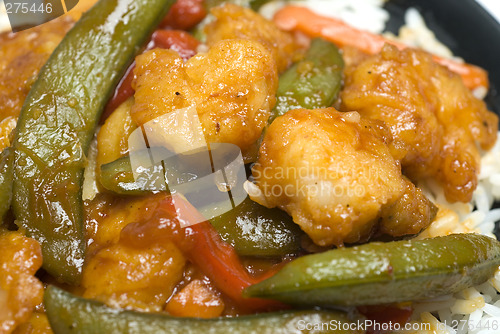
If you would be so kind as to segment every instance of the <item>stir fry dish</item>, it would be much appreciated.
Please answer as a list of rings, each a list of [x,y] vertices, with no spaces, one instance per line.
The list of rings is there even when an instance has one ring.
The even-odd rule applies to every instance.
[[[430,325],[429,316],[445,323],[455,314],[470,314],[447,305],[450,314],[421,306],[436,300],[454,301],[472,291],[500,293],[500,244],[491,232],[457,216],[484,207],[477,194],[484,191],[483,161],[497,140],[498,118],[477,94],[488,90],[488,73],[480,67],[406,44],[402,39],[360,30],[338,19],[307,9],[308,1],[297,4],[273,1],[165,0],[85,0],[64,16],[28,30],[0,35],[0,333],[384,333],[373,324]],[[495,209],[482,218],[494,222]]]

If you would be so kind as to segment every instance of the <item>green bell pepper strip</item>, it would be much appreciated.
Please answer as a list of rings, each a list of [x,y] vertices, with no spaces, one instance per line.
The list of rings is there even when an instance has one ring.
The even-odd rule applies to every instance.
[[[99,183],[106,189],[121,195],[141,195],[163,190],[168,190],[168,187],[177,186],[181,184],[185,184],[208,175],[213,172],[205,165],[198,162],[206,160],[208,155],[206,150],[198,150],[191,152],[179,154],[173,154],[165,148],[161,147],[154,147],[133,152],[132,156],[129,154],[109,163],[105,164],[100,167]],[[159,156],[163,155],[167,157],[159,163],[153,164],[150,157],[154,156]],[[131,158],[134,160],[136,166],[140,166],[134,175]],[[222,153],[221,160],[226,161],[230,155]],[[199,189],[193,187],[192,191],[198,191]]]
[[[302,333],[362,333],[361,329],[356,331],[356,326],[347,326],[350,322],[348,318],[344,313],[335,311],[319,311],[315,310],[303,311],[290,311],[226,318],[203,319],[199,318],[182,318],[174,317],[164,314],[155,314],[121,310],[111,308],[99,302],[80,298],[53,286],[48,286],[44,296],[44,303],[51,327],[55,334],[66,333],[85,334],[106,334],[110,333],[119,334],[154,334],[176,334],[180,333],[187,334],[225,333],[238,334],[260,334],[271,333],[275,334]],[[336,325],[338,330],[332,329]],[[316,331],[315,327],[321,328]]]
[[[299,258],[286,265],[275,275],[244,290],[244,296],[276,299],[290,304],[326,306],[335,305],[368,305],[401,302],[435,297],[453,293],[484,282],[492,276],[500,264],[500,242],[487,236],[474,234],[458,234],[417,241],[400,241],[384,243],[372,243],[350,248],[342,248]]]
[[[297,253],[300,249],[300,239],[303,233],[286,212],[278,209],[269,209],[247,198],[235,208],[222,215],[210,219],[211,223],[220,235],[222,239],[232,245],[240,256],[252,256],[275,257]],[[134,178],[129,156],[127,155],[112,162],[101,166],[100,183],[106,189],[121,195],[139,195],[151,193],[151,189],[159,189],[156,184],[164,180],[161,176],[164,172],[168,180],[175,180],[180,183],[187,182],[194,178],[202,177],[205,173],[188,173],[191,169],[175,157],[165,160],[163,164],[159,164],[144,168],[139,176]],[[134,152],[134,159],[145,162],[144,167],[149,159],[150,152],[144,151]],[[161,148],[154,148],[149,150],[161,150]],[[200,191],[197,187],[192,191]]]
[[[273,109],[269,122],[290,110],[296,108],[318,108],[331,106],[338,96],[342,82],[343,60],[336,46],[329,42],[319,38],[313,40],[309,49],[306,54],[304,59],[295,64],[281,76],[277,96],[277,106]],[[293,223],[288,215],[278,209],[267,209],[248,199],[232,211],[211,220],[223,239],[234,246],[239,255],[260,256],[278,256],[297,252],[300,248],[299,243],[300,231]],[[154,166],[144,172],[145,177],[135,180],[131,169],[129,157],[124,157],[101,167],[101,184],[107,189],[116,193],[134,195],[145,193],[147,186],[156,182],[160,166]],[[213,6],[216,4],[208,1],[206,6]],[[165,167],[167,172],[176,168]],[[250,233],[244,232],[251,229]]]
[[[280,257],[289,254],[295,254],[301,249],[300,244],[300,240],[303,233],[286,212],[275,208],[269,209],[253,201],[249,198],[247,198],[235,208],[220,216],[210,219],[210,223],[213,225],[224,241],[232,245],[240,256]]]
[[[283,115],[290,110],[297,109],[311,109],[331,107],[337,99],[343,83],[343,76],[344,62],[339,50],[334,44],[320,38],[313,39],[309,48],[302,60],[294,64],[280,76],[278,89],[276,95],[276,104],[272,111],[268,120],[269,125],[278,117]],[[266,126],[257,142],[260,147],[266,132]],[[257,159],[256,155],[253,160]]]
[[[251,9],[257,12],[259,11],[261,7],[272,1],[273,0],[251,0],[249,3]],[[286,0],[283,2],[287,2],[290,0]]]
[[[125,156],[107,164],[101,165],[98,179],[100,184],[106,189],[117,194],[124,195],[141,195],[149,192],[144,189],[147,189],[149,184],[156,184],[156,180],[158,175],[164,171],[161,165],[156,165],[147,169],[143,175],[147,175],[150,177],[135,179],[133,174],[129,156]]]
[[[331,107],[338,97],[342,85],[344,62],[342,57],[337,47],[333,44],[320,38],[315,38],[311,43],[310,47],[302,60],[294,64],[279,77],[279,85],[276,96],[277,101],[275,106],[268,121],[270,124],[277,117],[283,115],[289,110],[302,108],[311,109]]]
[[[188,182],[189,180],[201,176],[197,174],[182,172],[189,169],[183,163],[174,157],[162,163],[152,165],[150,162],[150,156],[155,153],[158,154],[167,149],[157,147],[143,150],[135,152],[133,157],[138,165],[143,166],[140,173],[134,176],[133,170],[129,154],[109,163],[105,164],[100,167],[99,182],[105,189],[121,195],[142,195],[151,193],[156,189],[166,188],[167,185],[164,179],[174,180],[178,183]]]
[[[45,270],[58,279],[70,283],[78,283],[81,275],[85,246],[83,231],[82,179],[88,147],[101,113],[114,88],[129,64],[175,0],[101,0],[78,21],[55,50],[43,68],[28,95],[22,109],[16,130],[14,167],[13,210],[20,227],[41,243]]]
[[[13,171],[13,158],[14,156],[12,148],[8,147],[3,150],[0,155],[0,225],[2,225],[3,219],[10,207],[12,198]]]

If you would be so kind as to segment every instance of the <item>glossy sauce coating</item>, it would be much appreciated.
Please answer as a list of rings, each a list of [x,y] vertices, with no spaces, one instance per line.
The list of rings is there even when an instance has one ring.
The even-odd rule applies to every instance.
[[[170,53],[154,50],[144,56],[135,84],[142,86],[137,96],[139,101],[133,121],[130,115],[131,100],[109,118],[101,130],[99,156],[101,163],[110,162],[127,153],[127,136],[136,127],[135,121],[145,122],[180,105],[201,104],[204,114],[202,121],[206,136],[212,141],[231,141],[247,151],[260,134],[268,113],[274,103],[277,67],[281,72],[296,59],[296,46],[290,34],[279,31],[276,27],[246,9],[228,4],[213,11],[218,18],[207,30],[209,44],[213,46],[209,52],[196,56],[191,63],[185,61],[195,53],[197,43],[192,43],[185,54]],[[324,168],[333,160],[352,162],[345,171],[348,182],[342,185],[344,193],[334,199],[311,196],[304,198],[276,198],[266,199],[287,210],[315,240],[318,244],[341,245],[345,242],[364,241],[376,233],[384,233],[395,236],[417,233],[433,219],[436,208],[399,170],[399,161],[406,152],[406,148],[392,140],[392,135],[381,123],[362,120],[355,112],[332,118],[345,124],[345,129],[336,128],[329,117],[335,111],[319,110],[310,118],[289,114],[293,121],[284,123],[289,129],[276,131],[274,139],[277,143],[274,152],[269,141],[262,157],[264,163],[273,164],[277,161],[288,167]],[[219,274],[216,288],[212,282],[195,279],[179,284],[196,252],[204,252],[209,248],[196,248],[195,230],[179,231],[176,221],[166,208],[168,200],[162,195],[128,199],[105,195],[94,202],[87,228],[89,243],[82,283],[77,289],[84,297],[96,299],[112,306],[151,312],[167,312],[176,316],[216,317],[229,314],[228,309],[232,307],[232,314],[240,315],[250,311],[233,301],[225,304],[229,298],[219,287],[229,283],[227,277]],[[110,328],[139,319],[139,326],[150,326],[150,319],[155,319],[153,327],[159,323],[179,332],[187,327],[207,329],[219,325],[221,332],[261,328],[268,329],[276,323],[275,332],[286,331],[287,319],[299,319],[305,314],[265,315],[250,320],[244,319],[233,327],[226,327],[225,320],[216,320],[206,326],[198,320],[187,322],[173,318],[159,319],[128,312],[111,311],[120,317],[106,324]],[[297,239],[292,237],[282,241],[280,233],[288,234],[291,229],[285,228],[256,241],[261,236],[257,233],[239,241],[242,247],[252,252],[266,241],[275,238],[268,248],[282,252],[297,250]],[[52,320],[67,312],[71,315],[70,328],[92,307],[86,301],[74,304],[70,297],[63,304]],[[266,222],[268,228],[272,222],[267,215],[262,219],[249,211],[237,212],[242,226],[249,227],[248,221]],[[291,180],[313,188],[318,182],[325,184],[331,182],[308,174],[304,179]],[[33,314],[30,321],[40,327],[47,325],[46,317]],[[190,36],[186,32],[162,31],[159,35],[170,37]],[[380,171],[382,175],[363,174],[365,165]],[[273,180],[262,180],[285,187],[289,185],[278,176]],[[359,186],[371,189],[367,196],[355,194]],[[74,184],[60,188],[59,195],[75,189]],[[196,7],[200,1],[178,1]],[[87,330],[94,331],[93,326],[102,322],[93,320]],[[220,236],[208,233],[206,238],[214,240]],[[329,315],[319,312],[321,318],[329,321]],[[223,252],[229,253],[230,247],[218,247]],[[361,165],[355,165],[352,158],[360,159]],[[179,20],[179,24],[193,24],[186,20]],[[5,130],[10,126],[12,119],[7,119]],[[227,39],[241,37],[245,42]],[[329,142],[321,143],[322,138],[328,138]],[[252,301],[242,300],[251,306]],[[313,311],[311,317],[319,318]],[[200,16],[201,10],[192,16]],[[174,102],[169,100],[173,92]],[[226,225],[226,232],[232,228]]]
[[[293,110],[278,118],[272,123],[267,131],[261,146],[257,163],[253,168],[253,174],[260,193],[249,195],[255,200],[268,207],[278,207],[288,212],[316,244],[323,246],[364,241],[377,231],[382,209],[394,205],[406,191],[412,193],[411,200],[421,201],[428,207],[432,205],[421,193],[416,192],[415,187],[407,187],[408,180],[402,176],[399,162],[392,156],[398,151],[391,145],[392,139],[391,134],[381,122],[364,119],[357,113],[341,113],[332,108],[311,110],[301,109]],[[416,233],[429,224],[433,217],[432,210],[424,210],[422,219],[417,224],[408,216],[403,215],[392,227],[384,226],[384,231],[391,235],[410,234]],[[385,224],[388,220],[381,219],[380,223]]]
[[[278,312],[247,316],[208,319],[173,317],[159,314],[150,314],[112,309],[98,302],[79,298],[76,296],[54,287],[49,287],[45,297],[45,302],[49,316],[53,319],[53,326],[55,334],[64,333],[73,330],[87,334],[94,334],[99,329],[107,333],[126,334],[160,333],[169,334],[175,334],[188,331],[193,334],[218,333],[231,333],[235,334],[258,333],[289,334],[290,332],[297,333],[311,333],[306,329],[298,329],[305,324],[319,328],[313,332],[319,334],[332,332],[327,328],[323,324],[331,322],[339,325],[339,330],[335,332],[341,334],[361,334],[362,330],[343,325],[350,320],[344,313],[336,311],[320,311],[314,310]]]
[[[487,109],[484,102],[475,98],[470,91],[463,83],[461,78],[444,67],[435,63],[427,53],[408,49],[400,51],[387,44],[379,55],[372,56],[346,71],[346,85],[341,95],[343,111],[357,110],[362,116],[384,121],[389,127],[393,136],[407,153],[402,160],[403,171],[414,181],[428,178],[435,179],[442,186],[449,201],[469,202],[477,185],[477,177],[480,170],[480,157],[477,144],[483,149],[489,149],[496,141],[498,126],[498,117]]]
[[[42,283],[34,276],[37,271],[42,265],[42,258],[41,249],[39,243],[33,239],[25,237],[19,232],[8,232],[0,229],[0,333],[10,333],[20,324],[28,320],[33,312],[34,307],[42,302],[44,289]]]
[[[41,68],[67,32],[73,26],[74,22],[71,18],[59,18],[34,28],[17,33],[4,33],[0,34],[0,104],[2,107],[0,114],[0,151],[11,144],[7,138],[8,134],[13,130],[25,99]]]
[[[84,261],[83,211],[82,196],[83,171],[86,164],[86,155],[98,121],[109,96],[124,70],[174,1],[168,0],[124,0],[119,2],[113,1],[100,1],[70,30],[41,71],[24,104],[19,118],[14,145],[15,152],[13,198],[13,210],[18,226],[25,229],[27,235],[34,237],[42,244],[44,269],[57,278],[70,283],[79,283]]]
[[[139,224],[143,221],[154,218],[158,203],[153,197],[122,199],[112,199],[108,196],[100,196],[88,205],[88,211],[87,228],[90,244],[82,279],[83,297],[99,300],[111,306],[153,312],[158,312],[162,311],[166,302],[171,296],[177,283],[181,280],[186,260],[182,253],[171,241],[165,240],[158,242],[148,238],[157,238],[152,235],[143,235],[144,245],[132,244],[121,237],[124,228],[133,223]],[[129,226],[128,233],[133,237],[137,233]]]
[[[259,43],[250,40],[234,39],[221,41],[213,46],[207,53],[198,54],[185,63],[175,51],[156,49],[145,53],[136,59],[135,103],[131,111],[132,119],[140,125],[178,109],[195,106],[207,142],[221,142],[235,144],[245,151],[258,139],[274,105],[278,81],[276,66],[268,50]]]
[[[248,296],[273,298],[296,305],[314,305],[319,306],[342,305],[375,305],[409,301],[448,295],[485,282],[495,273],[500,263],[500,243],[495,239],[480,234],[456,234],[418,241],[406,240],[383,243],[375,242],[349,248],[340,248],[317,254],[302,257],[288,264],[274,276],[244,291]]]
[[[226,39],[246,39],[258,42],[265,46],[271,53],[278,67],[278,72],[282,72],[290,66],[295,59],[295,53],[299,48],[291,33],[280,30],[273,22],[269,21],[248,8],[241,7],[230,3],[227,3],[221,6],[211,9],[211,14],[215,16],[216,20],[205,27],[205,31],[207,35],[207,45],[211,46],[220,41]]]

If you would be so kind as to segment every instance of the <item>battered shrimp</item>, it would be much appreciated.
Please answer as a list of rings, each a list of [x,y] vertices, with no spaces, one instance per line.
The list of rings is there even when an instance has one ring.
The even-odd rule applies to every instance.
[[[429,224],[435,214],[435,206],[401,174],[400,164],[393,156],[392,138],[390,132],[381,122],[362,119],[357,112],[341,113],[332,108],[311,110],[299,109],[290,111],[273,122],[267,131],[260,149],[258,161],[252,170],[258,190],[249,186],[250,197],[268,207],[278,207],[288,212],[296,223],[320,246],[339,245],[366,240],[379,230],[394,236],[417,233]],[[411,211],[397,214],[402,209]]]
[[[148,239],[158,237],[154,235],[143,235],[148,246],[142,247],[131,244],[122,238],[124,228],[128,226],[128,234],[135,234],[130,224],[152,219],[162,220],[162,217],[155,217],[155,211],[159,204],[154,196],[134,199],[118,199],[112,200],[102,195],[98,199],[94,200],[87,224],[88,235],[91,241],[88,251],[89,256],[83,271],[82,285],[84,297],[100,300],[111,306],[153,312],[159,312],[163,310],[166,302],[170,297],[177,283],[181,280],[186,261],[182,253],[173,243],[166,240],[159,242]]]
[[[175,51],[156,49],[148,52],[136,58],[135,102],[131,111],[131,118],[139,125],[178,109],[194,106],[198,114],[205,137],[208,142],[219,142],[235,144],[245,151],[258,139],[270,115],[270,111],[274,105],[278,81],[276,66],[269,51],[258,42],[247,40],[236,39],[219,41],[206,53],[196,55],[185,63]]]
[[[213,45],[221,40],[239,38],[253,40],[261,43],[271,52],[278,67],[278,71],[282,72],[291,65],[296,55],[295,53],[299,48],[291,33],[280,30],[273,22],[266,19],[250,9],[241,7],[230,3],[227,3],[221,6],[213,8],[211,12],[217,19],[205,27],[207,38],[206,42],[209,46]]]
[[[460,77],[447,69],[433,62],[431,56],[423,52],[409,49],[399,51],[394,47],[386,45],[380,54],[370,57],[363,61],[351,71],[346,71],[345,88],[341,94],[343,111],[355,110],[365,117],[384,121],[390,128],[394,138],[400,141],[407,153],[402,160],[403,171],[414,181],[429,178],[437,180],[442,186],[449,201],[469,202],[476,187],[480,164],[480,158],[476,142],[484,149],[488,149],[495,143],[498,129],[498,117],[487,109],[484,103],[474,97],[464,85]]]
[[[43,296],[43,285],[34,275],[42,264],[42,259],[41,248],[39,244],[36,240],[24,236],[19,232],[14,232],[0,231],[0,333],[6,334],[11,333],[19,325],[29,320],[36,306],[42,302]]]

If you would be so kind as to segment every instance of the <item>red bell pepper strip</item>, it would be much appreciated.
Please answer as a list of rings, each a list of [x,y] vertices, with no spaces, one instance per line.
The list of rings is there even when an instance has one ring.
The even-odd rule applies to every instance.
[[[193,28],[204,19],[207,14],[204,4],[204,0],[178,0],[171,8],[168,13],[160,24],[160,27],[165,28],[185,30],[189,30]]]
[[[133,246],[146,247],[150,244],[156,242],[170,241],[175,243],[176,245],[190,261],[199,267],[202,272],[209,277],[212,283],[221,291],[230,298],[243,310],[249,312],[284,309],[289,307],[280,302],[255,298],[244,298],[241,293],[245,288],[257,283],[274,274],[278,268],[273,269],[258,277],[251,276],[241,262],[236,252],[232,246],[223,241],[215,229],[188,201],[178,194],[168,195],[158,194],[155,201],[157,205],[148,209],[154,211],[145,221],[128,224],[121,232],[120,241]]]

